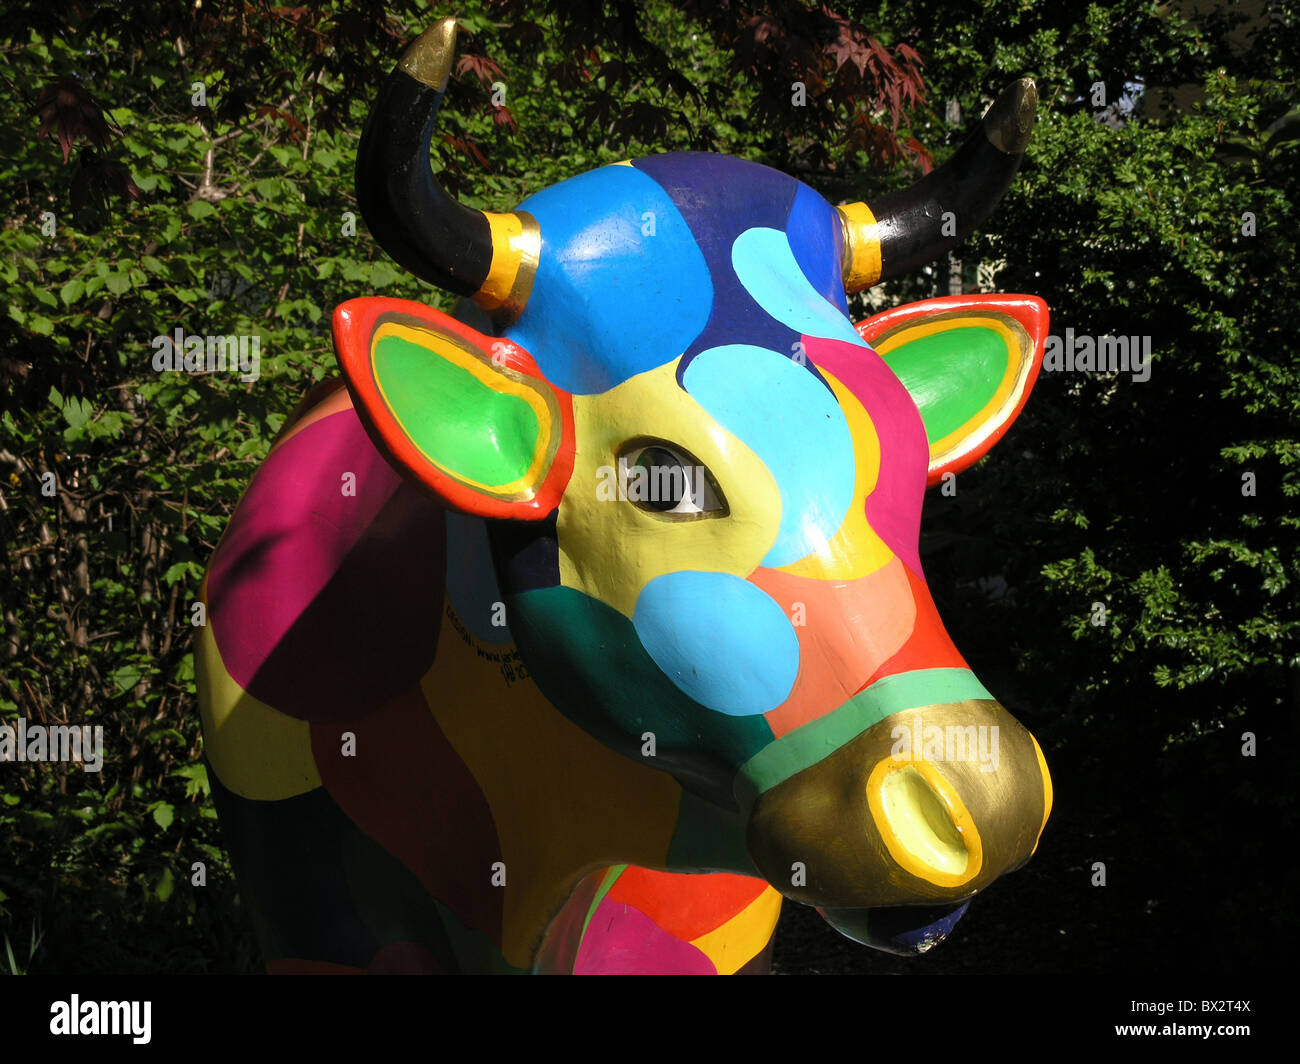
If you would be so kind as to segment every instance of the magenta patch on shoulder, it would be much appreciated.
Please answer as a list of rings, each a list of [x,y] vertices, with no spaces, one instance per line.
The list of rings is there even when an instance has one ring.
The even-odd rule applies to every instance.
[[[242,498],[208,572],[208,618],[226,669],[240,686],[264,703],[299,719],[327,720],[367,713],[415,681],[432,665],[441,615],[445,550],[443,511],[434,500],[401,479],[376,450],[351,408],[318,420],[292,437],[270,456]],[[344,494],[348,473],[355,475],[355,494]]]
[[[614,902],[607,895],[591,918],[579,949],[573,974],[630,974],[663,975],[681,974],[712,975],[717,974],[714,964],[701,950],[664,930],[638,910],[623,903]]]
[[[918,576],[922,575],[919,553],[919,529],[929,463],[928,444],[920,414],[907,390],[877,353],[867,347],[804,335],[802,339],[811,363],[826,369],[855,394],[872,420],[881,446],[880,469],[876,487],[866,501],[865,512],[870,525],[892,551]]]

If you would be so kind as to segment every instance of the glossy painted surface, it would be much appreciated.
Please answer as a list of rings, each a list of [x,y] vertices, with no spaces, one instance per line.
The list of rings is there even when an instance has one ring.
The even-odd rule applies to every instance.
[[[979,683],[942,629],[916,553],[924,486],[981,458],[1021,410],[1041,360],[1047,309],[1031,296],[964,296],[901,307],[855,327],[846,316],[843,215],[799,181],[743,160],[684,153],[603,168],[543,191],[520,206],[536,223],[540,247],[528,297],[502,335],[487,334],[420,304],[384,298],[353,299],[335,311],[335,342],[348,390],[328,395],[285,434],[245,495],[211,564],[204,590],[211,620],[196,653],[206,741],[220,813],[272,970],[343,970],[736,972],[762,966],[783,895],[817,907],[847,935],[883,949],[920,952],[948,933],[970,896],[1031,855],[1050,811],[1050,785],[1039,747]],[[999,738],[954,760],[943,755],[947,730]],[[631,488],[637,468],[673,497],[649,498]],[[919,748],[899,757],[899,727]]]

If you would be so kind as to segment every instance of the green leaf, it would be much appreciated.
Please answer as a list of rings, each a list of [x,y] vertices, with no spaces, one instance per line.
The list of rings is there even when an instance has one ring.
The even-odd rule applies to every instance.
[[[170,803],[162,802],[155,805],[152,809],[152,816],[154,820],[164,831],[171,826],[174,820],[175,812],[174,808]]]
[[[68,281],[61,287],[59,292],[60,298],[64,304],[70,306],[83,295],[85,288],[84,282],[79,279],[73,278]]]
[[[376,288],[383,288],[405,278],[386,261],[377,261],[371,268],[369,281],[370,285]]]
[[[105,279],[105,285],[112,294],[117,295],[123,295],[131,286],[129,277],[126,272],[117,272],[109,274]]]
[[[164,582],[169,586],[189,576],[199,580],[202,576],[203,569],[196,561],[183,561],[171,565],[164,574]]]
[[[141,671],[134,664],[128,664],[120,667],[111,674],[111,678],[118,688],[119,693],[131,690],[140,682],[142,675]]]
[[[80,428],[94,416],[94,406],[86,398],[73,397],[67,401],[63,408],[63,415],[69,426],[74,429]]]
[[[87,433],[91,439],[109,438],[119,436],[127,425],[134,423],[134,419],[127,412],[110,410],[104,412],[101,416],[89,422],[86,426]]]
[[[210,785],[206,765],[199,763],[178,768],[169,775],[173,777],[184,779],[186,783],[186,797],[193,797],[200,795],[207,797],[210,793]]]

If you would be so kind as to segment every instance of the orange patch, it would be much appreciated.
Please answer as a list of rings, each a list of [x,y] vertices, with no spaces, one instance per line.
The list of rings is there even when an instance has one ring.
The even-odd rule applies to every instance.
[[[760,568],[749,579],[779,603],[791,620],[799,642],[800,664],[794,687],[784,703],[764,715],[777,739],[839,707],[861,689],[872,674],[903,647],[912,633],[916,614],[915,591],[904,563],[896,557],[886,565],[864,577],[850,581],[823,581],[796,577],[783,572]]]
[[[907,575],[917,614],[911,635],[900,649],[877,669],[853,694],[884,677],[920,669],[949,668],[969,668],[948,635],[939,617],[924,579],[907,570]]]
[[[631,865],[622,874],[607,895],[611,901],[634,907],[664,930],[687,943],[718,928],[746,909],[766,888],[764,881],[750,877],[725,873],[703,874],[679,874],[653,871]]]

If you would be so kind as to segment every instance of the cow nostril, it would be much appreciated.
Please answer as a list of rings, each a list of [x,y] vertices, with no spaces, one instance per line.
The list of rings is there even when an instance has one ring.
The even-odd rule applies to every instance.
[[[949,874],[959,874],[965,871],[969,858],[956,827],[951,821],[940,797],[915,768],[908,766],[885,776],[880,787],[880,801],[883,817],[896,842],[901,843],[913,857],[930,867]]]
[[[936,885],[957,886],[967,882],[978,873],[982,862],[980,838],[972,819],[950,784],[926,761],[904,764],[884,760],[873,770],[867,784],[868,804],[877,828],[890,854],[899,865],[912,874]]]

